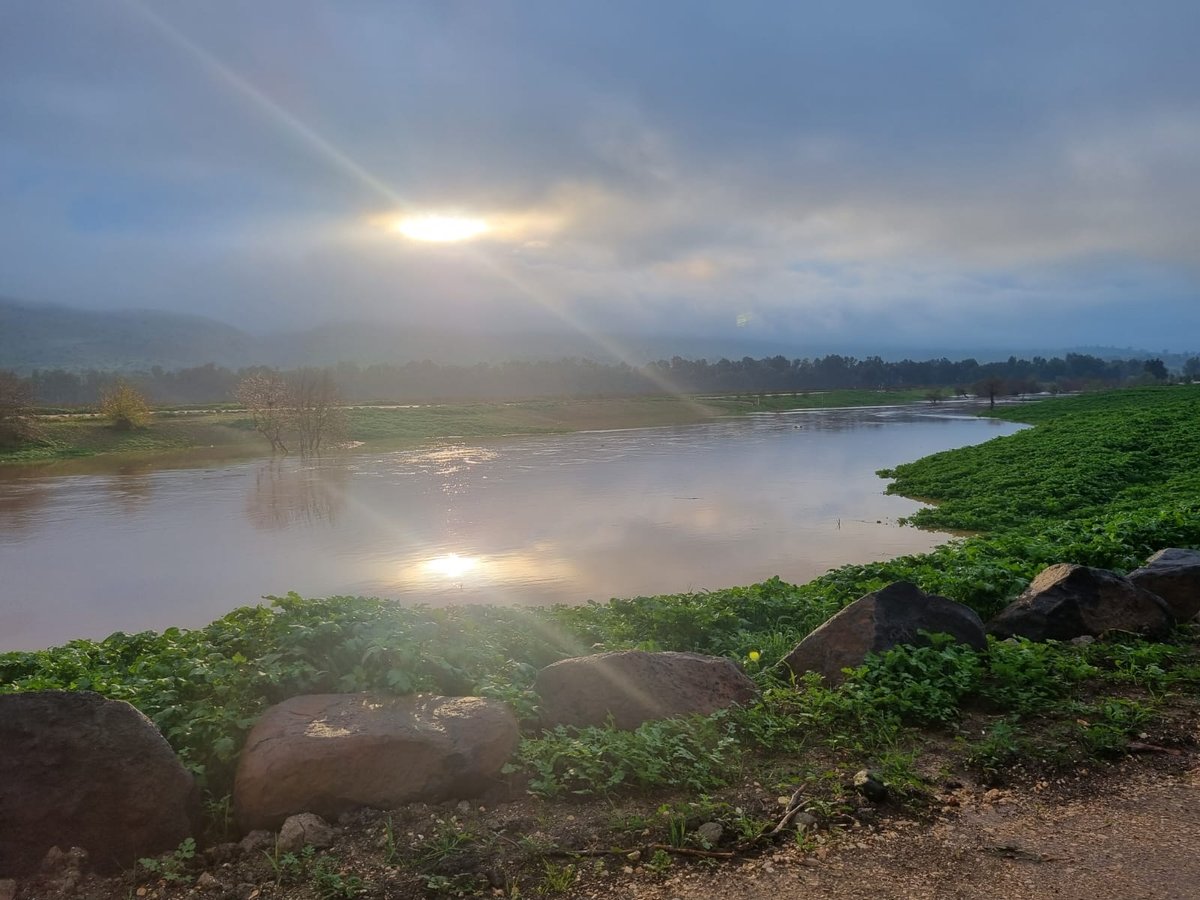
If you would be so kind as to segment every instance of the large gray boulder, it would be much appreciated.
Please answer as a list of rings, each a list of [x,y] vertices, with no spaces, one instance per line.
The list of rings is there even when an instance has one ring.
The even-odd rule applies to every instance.
[[[745,703],[756,697],[756,686],[734,662],[725,658],[678,652],[618,651],[562,660],[540,670],[533,686],[541,701],[541,723],[544,727],[565,726],[602,726],[611,718],[616,728],[633,729],[645,721],[697,714],[706,715],[732,705]]]
[[[191,834],[199,811],[199,796],[195,782],[153,723],[131,705],[89,692],[42,691],[0,695],[0,876],[22,876],[35,871],[51,848],[83,847],[94,866],[104,872],[133,865],[137,859],[174,849]]]
[[[1136,585],[1126,578],[1106,570],[1072,564],[1056,564],[1042,571],[1022,594],[988,624],[988,632],[1002,638],[1018,636],[1037,641],[1051,640],[1066,641],[1083,636],[1098,636],[1109,630],[1116,630],[1141,633],[1153,637],[1162,636],[1169,632],[1175,621],[1168,605],[1161,597]]]
[[[326,694],[294,697],[267,710],[248,736],[235,778],[234,801],[237,820],[244,830],[275,828],[291,815],[309,812],[331,819],[356,807],[392,808],[415,801],[440,801],[474,796],[492,783],[515,750],[520,737],[513,712],[502,702],[480,698],[421,695],[394,697],[370,694]]]
[[[1190,549],[1168,548],[1159,551],[1150,557],[1142,567],[1130,573],[1128,577],[1132,583],[1159,596],[1165,600],[1177,620],[1183,622],[1190,620],[1200,613],[1200,551]]]
[[[862,665],[868,653],[880,653],[902,644],[923,645],[929,642],[920,632],[948,634],[960,642],[981,650],[987,647],[981,618],[969,607],[944,597],[925,593],[909,582],[896,582],[851,603],[802,640],[782,662],[797,676],[810,672],[818,673],[830,684],[841,683],[844,669]]]

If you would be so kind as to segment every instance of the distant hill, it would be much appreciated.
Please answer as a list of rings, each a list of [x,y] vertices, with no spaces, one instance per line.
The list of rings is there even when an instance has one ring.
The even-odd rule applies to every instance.
[[[154,311],[86,311],[63,306],[26,303],[0,297],[0,367],[26,372],[36,368],[97,369],[128,371],[153,368],[175,369],[212,363],[231,366],[245,365],[257,355],[256,338],[226,324],[200,316]]]
[[[572,356],[609,364],[621,360],[637,365],[674,356],[709,360],[771,357],[814,358],[834,353],[861,359],[880,355],[885,361],[976,358],[980,363],[1038,356],[1049,358],[1076,351],[1109,359],[1162,357],[1169,368],[1179,369],[1190,354],[1163,354],[1129,348],[1102,347],[1037,349],[922,347],[846,347],[798,342],[751,333],[720,336],[664,334],[502,333],[415,329],[403,325],[360,322],[331,323],[301,331],[256,335],[204,316],[144,310],[94,311],[0,298],[0,367],[24,373],[36,369],[140,371],[159,366],[168,371],[211,363],[235,369],[255,365],[282,366],[397,363],[429,359],[442,364],[468,365],[516,360],[554,360]]]

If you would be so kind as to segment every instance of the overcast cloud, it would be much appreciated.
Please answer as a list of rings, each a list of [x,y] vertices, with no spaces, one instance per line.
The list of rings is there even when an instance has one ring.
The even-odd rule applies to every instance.
[[[334,318],[477,326],[789,336],[803,342],[1051,346],[1098,343],[1184,350],[1200,347],[1200,53],[1200,3],[726,2],[403,2],[268,0],[193,3],[110,0],[8,0],[0,6],[0,295],[96,308],[144,307],[201,312],[251,329],[306,325]],[[385,227],[399,216],[430,210],[484,217],[493,229],[481,240],[446,246],[409,242]]]

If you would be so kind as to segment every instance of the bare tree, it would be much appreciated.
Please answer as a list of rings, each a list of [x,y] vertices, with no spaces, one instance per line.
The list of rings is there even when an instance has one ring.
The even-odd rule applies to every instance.
[[[289,393],[293,424],[302,456],[316,455],[322,448],[343,438],[345,431],[345,411],[331,373],[328,369],[303,368],[294,372],[289,379]]]
[[[288,382],[275,372],[263,372],[245,376],[234,390],[235,399],[250,411],[255,429],[270,442],[272,453],[289,453],[284,438],[293,418],[293,412]]]
[[[996,396],[1004,391],[1006,384],[1004,379],[996,376],[989,376],[979,381],[974,385],[973,390],[976,396],[981,398],[987,396],[990,408],[994,410]]]
[[[36,436],[36,430],[29,415],[33,400],[33,392],[30,383],[12,371],[0,370],[0,446],[20,443]]]

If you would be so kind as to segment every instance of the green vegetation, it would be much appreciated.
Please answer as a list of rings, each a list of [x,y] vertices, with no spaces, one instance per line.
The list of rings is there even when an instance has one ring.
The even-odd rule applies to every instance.
[[[928,457],[879,474],[897,479],[888,490],[902,495],[937,499],[939,506],[916,513],[912,522],[927,527],[997,532],[1038,530],[1052,523],[1102,517],[1109,522],[1175,506],[1173,500],[1200,500],[1200,390],[1195,385],[1139,388],[1044,401],[995,411],[994,416],[1033,423],[1039,427],[1003,439]]]
[[[113,636],[33,653],[0,653],[0,692],[49,688],[88,689],[129,701],[150,715],[208,789],[218,819],[243,737],[264,707],[295,693],[366,690],[475,693],[507,700],[527,719],[537,711],[531,687],[536,669],[566,655],[627,647],[700,651],[741,661],[764,690],[758,703],[709,717],[649,723],[632,732],[565,728],[526,738],[513,765],[530,777],[529,790],[546,797],[684,788],[693,797],[745,777],[768,778],[781,765],[780,789],[804,783],[824,816],[840,808],[844,768],[874,764],[901,794],[919,792],[922,782],[916,763],[929,736],[953,747],[958,760],[986,776],[1066,766],[1122,753],[1130,736],[1159,727],[1169,700],[1193,695],[1200,686],[1200,647],[1195,628],[1181,628],[1171,644],[1116,638],[1084,646],[994,641],[984,654],[935,638],[927,648],[904,647],[870,659],[835,690],[808,679],[786,681],[775,664],[795,643],[847,602],[899,578],[969,604],[987,618],[1015,596],[1042,566],[1063,560],[1126,570],[1163,546],[1200,546],[1200,387],[1146,388],[1045,402],[1004,413],[1039,423],[1035,429],[896,468],[894,490],[945,500],[914,518],[925,524],[986,530],[926,553],[868,565],[842,567],[802,586],[778,580],[706,593],[636,598],[549,609],[399,607],[381,600],[343,597],[308,601],[292,593],[265,607],[238,609],[203,629]],[[383,411],[364,411],[359,423],[381,422]]]
[[[797,409],[896,404],[920,399],[920,392],[833,391],[821,393],[695,399],[675,396],[586,399],[529,400],[520,402],[394,406],[354,406],[346,409],[345,438],[351,442],[365,444],[374,449],[393,449],[419,446],[442,440],[692,424],[730,415]],[[235,457],[267,454],[270,444],[255,433],[255,420],[246,411],[211,407],[198,409],[158,408],[134,430],[116,428],[95,414],[45,414],[27,419],[37,424],[36,434],[0,447],[0,462],[37,462],[115,454],[168,454],[202,449]]]
[[[99,407],[100,413],[114,429],[126,431],[144,427],[150,419],[150,409],[144,396],[126,381],[120,380],[102,394]]]

